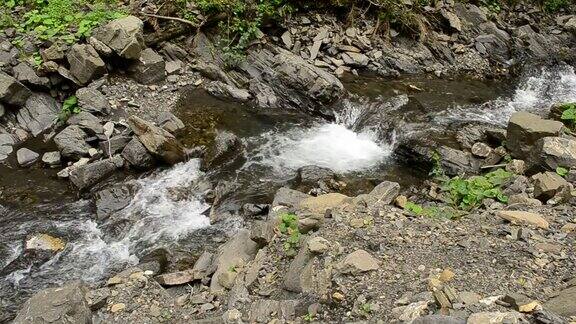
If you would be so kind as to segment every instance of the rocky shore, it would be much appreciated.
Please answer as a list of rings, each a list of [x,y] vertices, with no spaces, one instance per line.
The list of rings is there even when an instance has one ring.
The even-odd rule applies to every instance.
[[[238,214],[246,216],[246,226],[217,247],[207,246],[192,263],[180,264],[165,256],[151,257],[95,286],[79,280],[37,292],[14,314],[0,310],[0,321],[19,323],[227,323],[341,322],[414,323],[568,323],[576,321],[576,278],[574,274],[576,222],[574,190],[576,179],[576,140],[561,118],[557,107],[551,107],[549,117],[520,112],[513,115],[505,128],[470,123],[454,132],[459,148],[430,141],[433,136],[414,136],[395,147],[395,159],[416,169],[441,172],[443,177],[476,176],[489,171],[506,170],[506,177],[497,185],[503,196],[487,195],[476,205],[463,211],[440,182],[429,178],[416,187],[405,188],[386,180],[363,194],[350,197],[341,193],[346,184],[331,170],[310,166],[299,169],[295,187],[280,189],[267,204],[246,204]],[[71,183],[81,197],[94,201],[96,218],[101,221],[130,204],[130,190],[112,185],[125,177],[201,157],[203,170],[210,171],[242,162],[245,145],[237,135],[227,132],[209,134],[185,148],[179,138],[187,125],[173,114],[183,89],[202,89],[216,97],[270,109],[290,110],[331,121],[335,119],[334,104],[349,95],[341,81],[342,76],[370,72],[388,78],[409,74],[427,74],[437,79],[466,75],[481,79],[510,76],[524,67],[575,62],[576,15],[564,14],[552,16],[523,3],[497,15],[485,7],[445,0],[421,14],[428,23],[414,38],[391,29],[384,35],[376,34],[379,20],[367,19],[348,26],[333,14],[311,13],[292,16],[278,29],[259,36],[239,64],[230,67],[208,29],[162,42],[148,42],[149,16],[128,15],[99,26],[85,42],[67,45],[28,41],[19,49],[11,44],[18,31],[5,29],[0,38],[0,162],[11,168],[58,169],[58,177]],[[24,249],[45,262],[65,248],[66,242],[47,233],[30,233]],[[203,198],[213,205],[209,215],[213,224],[227,218],[218,207],[229,189],[222,182],[206,185]],[[37,66],[20,53],[39,53],[43,61]],[[0,188],[0,199],[12,198]],[[31,146],[40,140],[41,150]],[[166,30],[177,22],[166,22]]]

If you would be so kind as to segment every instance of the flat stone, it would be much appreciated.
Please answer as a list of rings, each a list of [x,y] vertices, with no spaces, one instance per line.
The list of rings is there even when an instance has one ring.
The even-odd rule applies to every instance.
[[[521,211],[500,211],[496,213],[500,217],[514,224],[518,224],[531,225],[544,229],[548,229],[549,225],[548,221],[538,214],[529,212]]]
[[[528,157],[528,155],[534,144],[541,138],[553,136],[559,136],[564,128],[564,126],[562,122],[551,120],[546,120],[534,114],[526,112],[517,112],[512,115],[509,121],[507,129],[507,146],[513,157],[521,159]]]
[[[56,100],[47,94],[39,93],[35,93],[30,95],[22,108],[18,111],[17,116],[18,122],[23,129],[29,131],[34,137],[49,130],[57,119],[60,110],[60,106]]]
[[[181,271],[170,273],[162,274],[155,277],[156,281],[162,285],[167,286],[171,286],[182,285],[194,281],[196,278],[195,272],[191,270],[184,270],[186,271]]]
[[[27,148],[20,148],[17,152],[17,158],[18,164],[22,167],[26,167],[31,165],[36,162],[39,158],[39,154]]]
[[[374,258],[367,252],[363,250],[356,250],[345,257],[338,265],[340,272],[353,274],[376,270],[379,269],[378,261]]]
[[[468,317],[467,324],[484,324],[488,323],[493,324],[516,324],[520,323],[520,313],[508,312],[505,313],[501,312],[482,312],[480,313],[476,313],[472,314]]]
[[[339,193],[328,193],[330,194],[320,195],[321,196],[307,198],[299,202],[299,207],[300,209],[308,211],[314,214],[319,214],[323,215],[327,210],[332,209],[341,205],[351,199],[347,196]]]

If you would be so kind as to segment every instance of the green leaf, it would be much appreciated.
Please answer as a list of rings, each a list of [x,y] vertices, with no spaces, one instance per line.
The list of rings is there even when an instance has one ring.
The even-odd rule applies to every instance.
[[[561,176],[564,177],[569,173],[569,170],[566,168],[559,166],[556,169],[556,173]]]

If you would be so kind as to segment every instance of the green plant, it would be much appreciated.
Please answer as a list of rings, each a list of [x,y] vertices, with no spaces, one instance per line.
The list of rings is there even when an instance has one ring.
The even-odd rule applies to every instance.
[[[487,198],[491,198],[496,199],[501,202],[505,203],[509,200],[502,192],[500,188],[503,183],[513,175],[500,168],[483,176],[475,176],[468,179],[464,179],[460,177],[456,177],[446,180],[442,186],[442,190],[448,194],[447,200],[454,206],[464,210],[469,210],[475,207]]]
[[[311,322],[314,321],[315,317],[313,314],[309,313],[308,313],[303,316],[303,320],[307,322]]]
[[[556,173],[562,177],[564,177],[569,174],[569,169],[559,166],[555,169]]]
[[[364,313],[369,314],[372,310],[372,305],[369,303],[365,303],[361,305],[361,309]]]
[[[544,10],[548,12],[555,12],[568,8],[570,1],[571,0],[545,0],[543,6]]]
[[[31,56],[34,67],[38,68],[43,62],[43,60],[39,52],[36,52]]]
[[[575,129],[576,127],[576,103],[568,103],[564,104],[559,107],[560,111],[562,111],[561,119],[568,128]]]
[[[460,217],[464,214],[448,206],[441,206],[439,207],[435,206],[425,207],[415,203],[408,201],[404,207],[404,209],[418,216],[423,216],[432,218],[436,218],[455,219]]]
[[[434,151],[432,155],[432,168],[429,174],[433,177],[436,178],[441,178],[445,176],[445,174],[442,165],[442,158],[439,152],[435,151]]]
[[[76,114],[81,112],[81,110],[78,104],[78,101],[76,96],[70,96],[64,101],[60,112],[58,116],[58,120],[63,122],[67,120],[72,114]]]
[[[298,228],[298,218],[295,214],[287,213],[281,216],[281,222],[279,225],[279,231],[283,234],[287,235],[284,242],[283,247],[288,255],[296,255],[296,249],[298,248],[301,236],[301,234]]]

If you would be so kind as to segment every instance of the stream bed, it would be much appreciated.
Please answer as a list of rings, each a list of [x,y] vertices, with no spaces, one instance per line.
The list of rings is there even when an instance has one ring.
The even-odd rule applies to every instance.
[[[332,169],[348,184],[344,193],[352,195],[368,190],[383,179],[399,182],[404,188],[418,184],[428,176],[396,162],[393,150],[400,142],[425,130],[436,129],[442,134],[436,141],[454,144],[451,131],[461,123],[476,122],[505,126],[510,115],[517,111],[530,111],[545,115],[551,104],[576,100],[576,74],[571,66],[528,70],[524,76],[509,83],[465,79],[445,80],[423,76],[386,80],[374,76],[346,77],[343,81],[350,94],[334,105],[335,121],[320,120],[297,112],[255,108],[248,105],[213,98],[201,90],[185,89],[175,113],[187,126],[180,139],[188,146],[209,145],[216,130],[227,130],[240,137],[246,149],[245,157],[240,163],[202,173],[198,159],[143,175],[129,175],[123,180],[122,193],[129,196],[129,202],[104,219],[97,217],[91,196],[78,197],[67,181],[57,179],[55,170],[43,169],[38,165],[26,170],[0,164],[0,300],[0,323],[3,315],[14,311],[27,296],[40,289],[74,279],[95,283],[128,266],[137,264],[142,257],[164,248],[174,254],[200,254],[203,248],[217,246],[226,236],[247,223],[236,212],[246,203],[269,203],[274,193],[279,187],[289,184],[301,166],[315,165]],[[36,233],[47,233],[64,239],[67,243],[64,250],[47,259],[39,260],[24,253],[24,243],[27,237]],[[223,205],[230,215],[222,222],[210,226],[209,212],[210,206],[203,198],[210,184],[225,183],[233,186]],[[35,147],[39,153],[50,150],[37,143]]]

